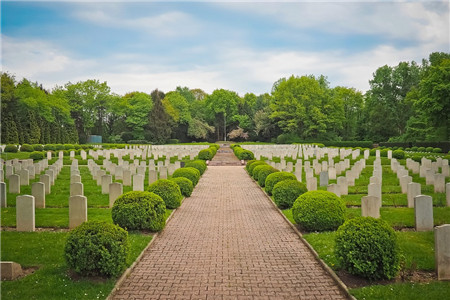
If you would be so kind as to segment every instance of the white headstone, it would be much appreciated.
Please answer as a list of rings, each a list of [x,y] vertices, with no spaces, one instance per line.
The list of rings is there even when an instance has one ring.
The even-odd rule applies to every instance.
[[[115,201],[119,196],[123,194],[123,187],[121,183],[111,183],[109,186],[109,206],[111,209]]]
[[[45,208],[45,184],[41,182],[37,182],[33,183],[31,188],[32,194],[35,200],[35,207],[38,208]]]
[[[438,280],[450,280],[450,224],[446,224],[439,226],[435,227],[434,231],[435,241],[435,255],[436,269]]]
[[[20,194],[20,185],[21,187],[20,180],[20,176],[16,174],[12,174],[14,175],[9,176],[9,193]]]
[[[415,207],[415,225],[416,231],[428,231],[433,230],[434,223],[433,216],[433,210],[432,197],[425,195],[419,195],[414,198],[415,202],[414,209]]]
[[[379,200],[377,197],[371,196],[366,196],[361,198],[361,213],[363,217],[367,217],[380,218],[380,205]]]
[[[33,196],[29,195],[16,196],[16,231],[35,231],[35,200]]]
[[[78,195],[74,195],[69,198],[69,228],[71,229],[76,227],[87,221],[87,198],[84,196]]]

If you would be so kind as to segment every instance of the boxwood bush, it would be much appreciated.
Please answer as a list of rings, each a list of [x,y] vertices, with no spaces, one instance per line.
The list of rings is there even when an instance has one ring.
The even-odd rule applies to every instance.
[[[433,152],[433,147],[426,147],[425,151],[430,153]]]
[[[182,195],[186,197],[190,197],[193,191],[193,185],[192,181],[187,178],[183,177],[177,177],[173,178],[168,179],[176,183],[179,187]]]
[[[253,163],[257,161],[258,160],[248,160],[246,163],[246,167],[245,167],[248,172],[249,166]]]
[[[33,147],[29,144],[24,144],[20,147],[20,151],[23,152],[32,152],[34,151]]]
[[[90,221],[82,224],[69,232],[64,251],[66,261],[69,267],[76,272],[84,276],[118,276],[126,266],[126,261],[129,251],[128,232],[116,225],[106,222]]]
[[[254,160],[254,154],[250,150],[246,150],[242,149],[239,145],[235,145],[233,148],[234,153],[236,157],[240,160]]]
[[[405,152],[402,150],[394,150],[392,153],[392,157],[398,159],[404,159],[405,157]]]
[[[440,148],[433,148],[433,153],[442,153],[442,149]]]
[[[175,170],[172,176],[173,178],[180,177],[184,177],[190,180],[195,188],[196,184],[197,185],[200,178],[200,172],[198,169],[191,167],[185,167]]]
[[[390,279],[395,277],[399,269],[399,253],[395,231],[390,227],[388,223],[380,219],[376,219],[369,217],[357,217],[347,221],[336,231],[335,254],[342,267],[350,273],[355,275],[364,277],[371,280],[384,279]]]
[[[4,149],[4,152],[13,153],[17,153],[18,151],[18,147],[16,145],[8,144],[10,145],[6,145]]]
[[[254,168],[260,165],[268,165],[263,161],[256,161],[254,162],[250,165],[249,166],[247,172],[248,170],[249,175],[253,177],[253,172]]]
[[[286,172],[282,171],[283,172],[279,172],[273,173],[267,176],[265,184],[265,191],[270,195],[272,195],[272,191],[275,185],[276,184],[281,181],[286,180],[297,180],[296,176],[290,172]]]
[[[344,201],[333,193],[326,191],[318,190],[316,191],[310,191],[303,194],[295,200],[292,209],[293,218],[300,227],[308,231],[324,231],[335,230],[344,223],[346,207]]]
[[[211,160],[213,157],[213,152],[212,152],[209,147],[208,149],[204,149],[200,151],[199,151],[198,155],[198,159],[203,160]]]
[[[188,162],[185,165],[185,167],[192,167],[198,169],[200,173],[200,175],[204,175],[203,174],[206,170],[207,166],[205,161],[203,160],[196,160]]]
[[[173,209],[177,208],[181,205],[181,201],[183,197],[180,190],[179,186],[174,182],[167,179],[160,179],[149,185],[147,190],[154,193],[159,196],[163,199],[167,208]]]
[[[33,144],[32,146],[34,151],[43,151],[44,149],[44,147],[40,144]]]
[[[252,171],[252,177],[256,180],[258,180],[258,178],[260,170],[262,170],[263,167],[269,166],[268,164],[264,163],[262,164],[260,164],[254,167]]]
[[[30,154],[29,158],[32,159],[34,160],[32,161],[41,160],[44,158],[44,154],[41,152],[36,151],[31,153]]]
[[[163,199],[159,196],[153,193],[138,191],[132,191],[119,196],[116,200],[112,208],[112,218],[114,223],[119,225],[119,226],[128,230],[142,230],[159,231],[163,229],[165,225],[165,214],[166,206]]]
[[[418,147],[417,150],[419,152],[425,152],[426,150],[426,148],[424,147]]]
[[[301,195],[308,191],[305,184],[296,180],[284,180],[277,183],[274,187],[272,191],[273,199],[277,206],[281,209],[287,209],[292,207],[296,199]]]
[[[265,181],[268,175],[273,174],[271,173],[279,172],[279,170],[269,165],[262,165],[260,170],[259,170],[256,180],[257,178],[258,184],[262,187],[266,186],[265,185]],[[260,166],[256,167],[259,168]],[[256,168],[255,169],[256,171]]]

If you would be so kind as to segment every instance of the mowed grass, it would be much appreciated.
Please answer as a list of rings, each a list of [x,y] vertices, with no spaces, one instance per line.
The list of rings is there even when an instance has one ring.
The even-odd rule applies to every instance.
[[[116,278],[99,278],[95,280],[88,278],[82,278],[72,279],[67,265],[64,258],[64,247],[68,233],[60,232],[36,232],[32,233],[14,232],[2,232],[1,238],[2,246],[2,261],[13,261],[18,263],[25,267],[38,267],[39,269],[32,274],[18,280],[2,282],[1,297],[3,300],[12,299],[105,299],[108,295],[114,286]],[[130,251],[126,264],[131,265],[137,257],[150,241],[153,236],[133,233],[129,233]]]
[[[450,282],[440,281],[434,281],[426,283],[413,283],[409,282],[384,285],[375,285],[354,289],[350,289],[351,294],[358,299],[371,300],[389,299],[404,300],[421,300],[425,299],[430,300],[441,300],[448,299],[450,294]]]

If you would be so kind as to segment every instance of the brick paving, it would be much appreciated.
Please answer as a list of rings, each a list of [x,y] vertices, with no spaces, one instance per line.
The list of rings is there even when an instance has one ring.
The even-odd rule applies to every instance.
[[[279,214],[260,189],[248,176],[243,167],[219,166],[210,166],[203,176],[191,197],[186,199],[162,232],[154,241],[135,268],[114,294],[112,299],[347,299],[334,280],[321,266],[293,230]]]

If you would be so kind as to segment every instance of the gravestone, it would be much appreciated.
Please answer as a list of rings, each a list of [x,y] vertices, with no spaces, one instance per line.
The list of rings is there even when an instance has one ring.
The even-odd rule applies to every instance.
[[[339,197],[341,196],[340,191],[340,189],[338,185],[336,184],[329,184],[327,187],[327,191],[333,193]]]
[[[30,232],[35,231],[35,200],[33,196],[29,195],[16,196],[16,231],[28,231]]]
[[[48,170],[44,173],[49,176],[51,186],[52,185],[54,185],[54,171],[49,169],[50,170]]]
[[[426,182],[427,185],[433,185],[434,183],[434,174],[435,174],[433,170],[429,169],[427,169],[425,174]]]
[[[425,195],[419,195],[414,198],[415,218],[415,225],[416,231],[428,231],[433,230],[434,223],[433,218],[433,212],[432,197]]]
[[[449,206],[450,206],[450,183],[446,183],[446,205]]]
[[[367,217],[380,218],[380,205],[379,200],[377,197],[371,196],[366,196],[361,198],[361,214],[363,217]]]
[[[446,224],[444,225],[438,226],[434,229],[435,237],[435,255],[436,269],[438,280],[450,280],[450,224]]]
[[[307,190],[309,191],[313,191],[317,190],[317,178],[315,177],[308,177],[307,179],[306,177],[307,185]]]
[[[20,194],[20,176],[16,174],[12,174],[14,175],[9,176],[9,193]]]
[[[29,185],[29,171],[25,169],[23,169],[19,171],[18,174],[20,177],[20,184],[21,186],[25,185]]]
[[[445,191],[445,177],[443,174],[437,173],[435,174],[434,175],[434,193],[444,193]]]
[[[44,183],[45,187],[45,191],[46,195],[50,194],[51,192],[51,185],[50,176],[47,174],[42,174],[40,177],[40,182]]]
[[[73,175],[70,177],[70,181],[71,185],[73,183],[79,183],[83,182],[81,180],[81,176],[79,175]]]
[[[33,165],[31,165],[27,167],[28,172],[29,176],[29,179],[35,179],[35,166]]]
[[[70,196],[74,196],[79,195],[83,196],[84,194],[84,188],[82,183],[72,183],[74,184],[70,184]]]
[[[102,183],[102,176],[106,174],[106,171],[104,170],[100,170],[96,172],[96,177],[97,185],[99,185],[99,187]]]
[[[156,171],[153,169],[149,169],[148,184],[151,184],[157,180],[157,171]]]
[[[31,185],[32,196],[34,197],[35,201],[35,207],[38,208],[45,208],[45,184],[41,182],[36,182]]]
[[[6,188],[6,184],[5,182],[1,182],[0,185],[0,207],[7,207],[7,197]]]
[[[407,185],[412,182],[412,177],[407,175],[406,176],[402,176],[400,179],[400,182],[402,193],[407,193]]]
[[[378,200],[378,204],[381,208],[382,204],[382,195],[381,184],[380,184],[373,183],[368,185],[368,196],[373,196],[377,198]]]
[[[132,182],[131,171],[129,170],[124,170],[123,173],[123,185],[126,186],[131,186]]]
[[[342,176],[338,176],[340,177],[337,177],[337,184],[339,187],[341,196],[342,195],[348,195],[348,186],[346,177]]]
[[[320,186],[328,186],[328,171],[323,171],[321,172],[320,173]]]
[[[118,180],[123,180],[123,168],[122,166],[118,166],[116,167],[115,168],[115,179]]]
[[[414,198],[419,195],[421,194],[421,184],[419,183],[411,182],[407,184],[407,196],[408,206],[409,208],[413,208],[414,206]]]
[[[6,178],[10,178],[8,177],[14,174],[14,167],[10,165],[6,165],[6,169],[5,172]]]
[[[109,206],[111,209],[115,201],[119,196],[123,194],[123,187],[121,183],[111,183],[109,186]]]
[[[336,168],[334,167],[329,167],[328,171],[329,179],[334,180],[335,180],[337,175],[336,172]]]
[[[7,280],[9,281],[14,280],[23,275],[23,273],[21,265],[15,262],[9,261],[4,261],[0,262],[0,268],[1,280]]]
[[[158,168],[159,170],[159,178],[162,179],[167,179],[167,167],[163,166],[162,166]]]
[[[109,194],[109,187],[112,182],[112,176],[108,174],[101,176],[101,180],[102,194]]]
[[[87,221],[87,199],[85,196],[79,195],[73,195],[75,196],[70,196],[69,201],[69,229],[72,229],[80,225],[84,222]],[[80,183],[75,183],[78,184]]]
[[[144,176],[139,174],[135,174],[134,176],[133,174],[133,191],[144,191]]]

